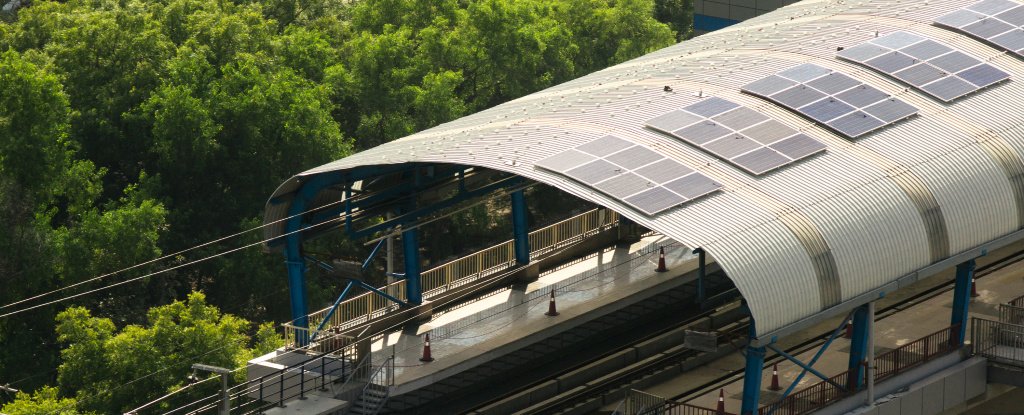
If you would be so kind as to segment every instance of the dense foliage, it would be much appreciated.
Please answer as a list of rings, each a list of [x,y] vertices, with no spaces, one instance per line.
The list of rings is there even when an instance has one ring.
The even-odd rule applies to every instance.
[[[689,34],[690,0],[220,0],[37,0],[0,23],[0,288],[0,306],[257,226],[267,194],[293,173],[664,47]],[[228,335],[232,346],[208,362],[237,366],[257,344],[269,344],[269,332],[212,307],[256,321],[280,320],[288,315],[281,259],[252,249],[73,300],[77,307],[61,311],[67,302],[0,319],[0,381],[28,391],[2,410],[7,413],[45,413],[83,411],[115,413],[175,387],[187,358],[221,347]],[[227,245],[218,244],[104,279],[102,286],[260,240],[260,232],[251,232]],[[481,207],[456,216],[471,243],[483,243],[495,223]],[[329,240],[317,247],[335,257],[360,254],[361,244]],[[313,305],[335,295],[333,282],[312,278],[310,291]],[[192,343],[174,334],[193,323],[217,341]],[[176,368],[122,388],[124,383],[166,367]],[[65,296],[98,286],[91,283],[60,293]],[[0,309],[1,314],[35,302]]]

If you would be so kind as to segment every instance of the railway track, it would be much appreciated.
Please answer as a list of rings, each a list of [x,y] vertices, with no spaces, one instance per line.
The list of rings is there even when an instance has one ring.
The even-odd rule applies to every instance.
[[[617,392],[643,378],[703,353],[678,347],[667,350],[656,357],[648,359],[587,384],[588,388],[571,390],[526,409],[520,413],[539,414],[553,414],[563,412],[596,399],[603,399],[605,395]],[[876,312],[876,321],[886,319],[902,311],[952,290],[955,281],[944,281],[889,305],[882,307]],[[675,401],[684,402],[715,390],[742,377],[744,370],[741,368],[671,397]],[[976,269],[974,278],[979,279],[1024,260],[1024,251],[1019,251]],[[609,352],[604,356],[608,356],[638,345],[711,315],[714,310],[697,314],[674,326],[644,337],[628,345]],[[786,349],[787,353],[795,355],[821,346],[831,334],[830,330]],[[720,335],[732,342],[735,347],[742,347],[734,342],[744,343],[747,329],[745,318],[734,320],[735,325]],[[781,356],[776,355],[765,359],[766,366],[785,359]],[[555,375],[531,384],[531,386],[559,376]],[[530,387],[526,387],[505,396],[511,396]],[[561,372],[564,374],[572,372],[577,367]],[[727,343],[719,347],[730,347]]]

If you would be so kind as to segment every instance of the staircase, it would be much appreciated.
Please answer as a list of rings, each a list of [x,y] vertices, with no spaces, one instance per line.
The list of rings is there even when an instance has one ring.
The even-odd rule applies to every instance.
[[[349,410],[349,414],[358,415],[372,415],[377,414],[384,405],[389,395],[387,386],[369,383],[353,406]]]

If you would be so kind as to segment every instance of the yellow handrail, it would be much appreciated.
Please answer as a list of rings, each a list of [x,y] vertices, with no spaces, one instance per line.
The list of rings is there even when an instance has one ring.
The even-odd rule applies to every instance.
[[[515,266],[514,242],[510,240],[482,250],[468,256],[456,259],[425,271],[421,275],[421,284],[424,300],[454,288]],[[531,258],[548,253],[580,241],[599,232],[617,225],[619,217],[617,213],[600,207],[545,227],[530,232],[528,236]],[[326,327],[332,329],[360,324],[398,308],[396,304],[370,292],[366,292],[343,301],[332,315]],[[406,299],[405,281],[398,281],[381,288],[386,293],[402,300]],[[332,307],[327,307],[307,315],[309,327],[318,327]],[[295,337],[285,337],[291,341]]]

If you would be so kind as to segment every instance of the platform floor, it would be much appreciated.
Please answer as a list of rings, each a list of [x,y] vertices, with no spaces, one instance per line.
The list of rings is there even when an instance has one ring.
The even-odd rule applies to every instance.
[[[557,332],[563,331],[594,318],[588,312],[643,292],[658,293],[668,285],[677,286],[686,282],[678,277],[696,269],[697,260],[690,250],[664,237],[652,236],[626,247],[605,250],[542,274],[538,280],[523,288],[512,288],[436,316],[430,321],[414,329],[390,333],[371,345],[375,363],[392,354],[395,358],[395,384],[392,395],[405,393],[475,366]],[[431,353],[434,361],[426,363],[420,361],[423,350],[424,335],[429,332],[431,336]],[[665,246],[668,272],[657,273],[658,246]],[[556,305],[559,316],[546,316],[549,304],[549,292],[556,289]]]
[[[878,355],[947,327],[950,323],[953,297],[951,291],[910,307],[875,323],[875,354]],[[972,299],[969,308],[971,316],[998,320],[998,305],[1024,294],[1024,266],[1010,265],[977,281],[978,297]],[[670,398],[719,378],[733,371],[744,367],[745,361],[740,352],[736,352],[656,386],[644,390],[649,393]],[[813,367],[826,375],[831,376],[847,370],[850,346],[850,339],[840,338],[835,340]],[[953,275],[951,271],[930,278],[905,289],[889,295],[876,306],[878,310],[937,283],[938,279],[952,280]],[[779,346],[784,350],[807,339],[838,327],[841,318],[836,318],[780,341]],[[743,382],[741,374],[724,385],[727,412],[738,413],[741,405]],[[784,359],[778,364],[780,383],[784,390],[800,374],[800,367]],[[761,406],[770,403],[781,397],[782,391],[776,392],[767,390],[771,380],[771,367],[762,373]],[[708,408],[716,408],[719,390],[715,389],[687,402]],[[821,381],[815,375],[807,373],[795,390],[800,390]],[[814,348],[797,356],[801,361],[808,362],[818,350]],[[1016,246],[988,256],[996,258],[1021,248]],[[612,411],[618,403],[602,408],[607,411]],[[978,266],[987,263],[986,258],[980,258]],[[768,357],[774,356],[774,352],[768,351]],[[967,334],[969,342],[970,330],[968,326]]]

